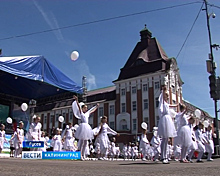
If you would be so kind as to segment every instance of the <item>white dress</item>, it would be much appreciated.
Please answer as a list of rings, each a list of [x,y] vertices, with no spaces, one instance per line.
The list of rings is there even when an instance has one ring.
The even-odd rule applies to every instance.
[[[127,145],[124,145],[123,148],[122,152],[123,152],[124,157],[127,157],[128,153],[127,152]]]
[[[0,148],[3,149],[3,145],[5,140],[5,131],[4,130],[0,130]]]
[[[22,148],[23,144],[24,136],[24,130],[22,129],[17,128],[17,130],[14,134],[14,145],[15,149],[17,149]],[[18,139],[19,137],[19,141]]]
[[[214,152],[214,144],[212,138],[212,131],[206,131],[204,134],[204,136],[207,141],[208,142],[210,143],[205,144],[205,146],[206,152],[211,153],[213,154]]]
[[[196,141],[195,131],[193,130],[193,126],[189,124],[190,130],[191,131],[192,143],[190,147],[188,148],[191,150],[197,150],[198,149],[198,145]]]
[[[29,128],[29,140],[38,141],[40,140],[41,136],[41,128],[42,126],[40,122],[36,123],[31,123],[30,127]]]
[[[141,136],[140,147],[140,151],[141,149],[142,153],[146,153],[148,150],[148,146],[149,142],[147,138],[147,135],[143,134]]]
[[[178,144],[180,144],[180,146],[190,147],[192,144],[192,137],[191,130],[188,124],[187,117],[187,115],[183,114],[179,117],[179,128],[177,133],[178,137],[177,142],[178,140]]]
[[[152,146],[155,154],[156,153],[160,153],[161,151],[160,143],[161,143],[159,136],[153,136],[150,143]]]
[[[65,130],[65,134],[63,135],[65,135],[64,148],[64,149],[69,150],[73,150],[74,148],[74,142],[73,133],[72,129],[67,127]]]
[[[105,148],[108,148],[110,142],[108,136],[108,134],[117,135],[117,132],[111,129],[108,125],[109,124],[103,123],[102,128],[100,127],[102,126],[99,127],[101,131],[100,132],[96,139],[96,141],[98,141],[100,143],[100,147],[101,151]],[[94,142],[96,143],[98,142]]]
[[[62,149],[62,140],[61,135],[55,135],[53,138],[54,143],[53,150],[54,151],[61,151]]]
[[[163,138],[175,137],[176,135],[176,130],[174,124],[170,115],[169,114],[169,104],[165,101],[163,99],[163,95],[161,92],[159,99],[159,107],[158,111],[160,119],[159,121],[158,128],[158,135]]]
[[[40,140],[40,141],[44,143],[44,147],[39,148],[38,150],[41,151],[46,152],[46,148],[47,144],[46,146],[46,141],[45,137],[41,137]]]
[[[75,100],[72,104],[72,108],[75,116],[76,118],[81,119],[81,122],[74,135],[75,137],[75,138],[83,140],[87,140],[95,138],[94,137],[94,132],[93,132],[91,127],[88,123],[88,120],[90,113],[95,107],[92,108],[85,113],[79,111],[78,106],[76,101]]]
[[[198,128],[195,132],[196,139],[198,147],[198,150],[201,152],[205,152],[205,147],[203,143],[204,141],[205,140],[201,130],[199,129]]]

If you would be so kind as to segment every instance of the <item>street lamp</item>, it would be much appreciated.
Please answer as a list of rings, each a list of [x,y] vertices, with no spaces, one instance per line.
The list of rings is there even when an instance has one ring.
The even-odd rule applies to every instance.
[[[204,0],[205,5],[205,9],[202,9],[206,11],[206,15],[207,23],[208,33],[210,49],[209,60],[210,58],[210,70],[209,70],[211,75],[209,76],[210,84],[210,89],[211,99],[212,97],[214,101],[215,111],[215,116],[217,139],[217,144],[219,147],[219,132],[218,121],[218,117],[217,102],[218,98],[216,94],[217,90],[216,91],[217,85],[216,74],[215,69],[216,71],[216,65],[214,61],[213,52],[213,48],[218,49],[219,47],[220,46],[216,44],[212,44],[211,36],[210,25],[209,21],[210,17],[214,18],[217,16],[213,13],[209,14],[208,9],[207,0]],[[219,148],[218,146],[218,150],[219,152]]]

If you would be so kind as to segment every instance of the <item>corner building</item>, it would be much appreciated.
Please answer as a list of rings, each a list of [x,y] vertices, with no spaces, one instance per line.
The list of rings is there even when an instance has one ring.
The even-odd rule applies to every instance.
[[[123,68],[121,68],[120,73],[117,79],[113,81],[114,85],[109,87],[88,91],[86,96],[88,108],[93,107],[96,103],[100,103],[98,110],[93,113],[89,119],[89,123],[94,129],[100,122],[100,117],[104,115],[108,117],[108,125],[122,135],[117,138],[117,143],[126,143],[139,140],[141,133],[141,123],[145,121],[148,125],[148,129],[149,133],[148,138],[151,139],[153,127],[158,125],[159,120],[158,109],[159,103],[158,99],[161,91],[161,85],[167,84],[169,95],[169,104],[177,104],[184,101],[182,97],[182,88],[183,82],[180,76],[178,66],[175,58],[168,58],[168,57],[156,38],[152,37],[152,33],[146,27],[140,31],[140,40],[135,47]],[[71,100],[54,105],[55,106],[52,110],[45,112],[41,112],[43,117],[42,121],[46,130],[49,132],[52,126],[58,127],[62,125],[58,121],[59,114],[64,115],[66,122],[70,121],[74,124],[77,123],[77,119],[73,115],[71,108]],[[189,110],[193,113],[196,107],[187,102],[186,105],[190,106]],[[205,118],[211,118],[206,112],[202,111],[202,117]],[[174,110],[178,111],[178,107]]]

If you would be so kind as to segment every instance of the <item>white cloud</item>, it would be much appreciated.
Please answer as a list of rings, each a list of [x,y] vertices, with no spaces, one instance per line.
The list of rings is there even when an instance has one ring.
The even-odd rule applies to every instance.
[[[58,29],[59,27],[58,23],[53,13],[52,12],[48,13],[46,13],[42,7],[36,2],[38,1],[33,0],[33,2],[35,6],[41,14],[46,22],[50,27],[52,29],[57,29],[59,30],[54,30],[53,32],[56,37],[58,41],[63,42],[64,40],[61,30]]]

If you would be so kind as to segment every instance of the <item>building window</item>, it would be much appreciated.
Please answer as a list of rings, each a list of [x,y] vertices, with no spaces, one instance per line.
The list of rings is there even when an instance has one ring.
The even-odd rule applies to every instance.
[[[156,108],[160,107],[159,106],[159,98],[158,96],[155,100],[156,104]]]
[[[124,103],[122,103],[121,106],[122,109],[121,110],[122,112],[126,112],[126,104]]]
[[[66,117],[66,113],[64,112],[62,116],[63,116],[65,120]]]
[[[103,107],[99,107],[99,115],[100,117],[104,115],[104,112]]]
[[[144,99],[143,103],[144,105],[144,109],[148,109],[148,99]]]
[[[144,119],[144,123],[145,121],[148,125],[149,127],[149,117],[145,117]]]
[[[125,96],[125,89],[123,89],[125,88],[121,89],[121,96]]]
[[[143,90],[144,92],[148,91],[148,85],[147,84],[143,84]]]
[[[132,94],[135,94],[136,92],[136,86],[133,86],[132,89]]]
[[[128,131],[127,125],[127,121],[124,119],[123,119],[119,122],[120,130],[126,131],[127,129]]]
[[[56,121],[58,121],[59,115],[60,114],[56,114]]]
[[[136,129],[137,125],[137,119],[133,119],[133,130],[136,130],[137,128]]]
[[[109,110],[110,108],[109,113],[110,111],[110,115],[114,115],[115,113],[115,106],[114,105],[110,105]]]
[[[109,126],[111,127],[109,128],[115,129],[115,123],[114,122],[110,122]]]
[[[50,115],[50,123],[54,122],[53,121],[53,115]]]
[[[155,89],[160,89],[160,83],[159,82],[155,82]]]
[[[137,106],[136,101],[132,101],[132,110],[135,111],[137,110]]]
[[[158,126],[159,122],[159,116],[156,116],[156,126]]]
[[[73,119],[73,113],[74,112],[70,111],[69,118],[70,121],[74,120]]]
[[[44,116],[44,123],[47,123],[47,116]]]
[[[175,86],[173,85],[171,86],[172,92],[172,93],[176,94]]]

